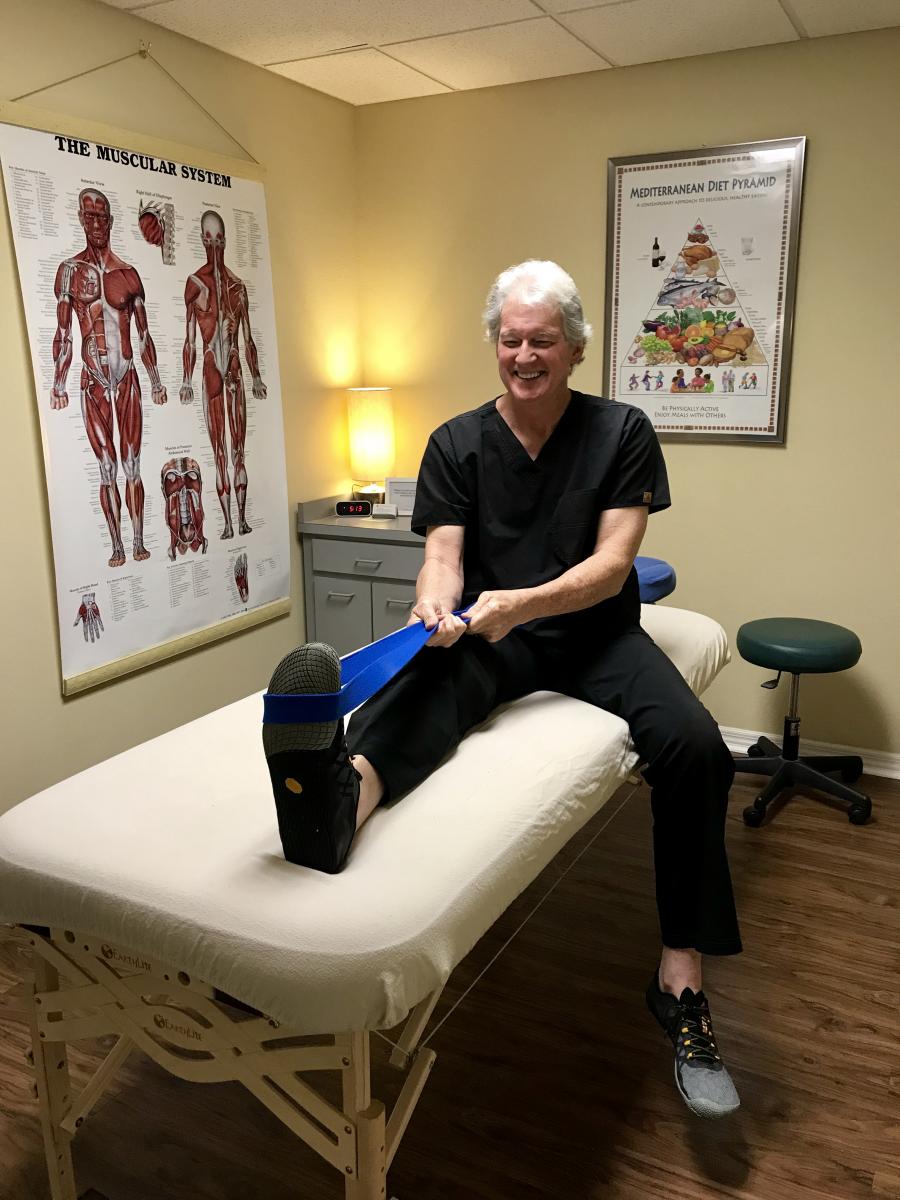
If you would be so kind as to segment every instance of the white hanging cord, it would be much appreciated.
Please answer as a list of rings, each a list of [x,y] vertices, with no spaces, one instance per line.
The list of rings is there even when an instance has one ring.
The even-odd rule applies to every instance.
[[[79,72],[64,78],[56,80],[15,97],[11,98],[13,102],[18,102],[46,90],[76,80],[98,71],[140,55],[143,50],[138,50]]]
[[[377,1030],[371,1030],[370,1033],[384,1041],[390,1046],[404,1055],[404,1059],[409,1057],[408,1052],[402,1050],[402,1048],[390,1038],[381,1031]]]
[[[252,154],[176,77],[151,53],[152,43],[141,41],[138,50],[66,77],[41,86],[13,98],[13,102],[21,101],[48,89],[82,78],[88,75],[136,57],[140,57],[153,63],[197,107],[237,146],[249,160],[259,166],[259,162]]]
[[[179,80],[151,54],[151,44],[147,42],[146,47],[142,44],[139,53],[153,63],[161,71],[208,117],[219,127],[234,144],[238,146],[247,158],[257,165],[261,165],[257,159],[190,91],[181,84]]]
[[[554,882],[471,983],[419,1046],[412,1051],[413,1055],[420,1049],[425,1047],[507,948],[538,911],[554,891],[624,807],[640,786],[639,782],[628,794],[564,871]],[[380,1030],[369,1031],[408,1058],[409,1054]]]
[[[641,785],[637,784],[625,798],[547,891],[493,956],[487,964],[422,1042],[421,1048],[425,1047],[501,955],[547,900],[623,808]]]

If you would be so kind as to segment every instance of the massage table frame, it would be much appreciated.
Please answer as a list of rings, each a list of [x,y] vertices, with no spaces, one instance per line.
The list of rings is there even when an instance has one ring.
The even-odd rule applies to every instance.
[[[429,1048],[416,1049],[442,989],[430,994],[411,1010],[389,1060],[393,1067],[408,1068],[407,1077],[387,1121],[383,1102],[371,1099],[370,1031],[299,1038],[282,1024],[242,1005],[184,971],[108,941],[61,929],[40,930],[21,926],[32,952],[34,973],[22,1014],[30,1022],[37,1099],[52,1200],[77,1200],[71,1145],[74,1137],[133,1049],[138,1048],[171,1074],[191,1082],[240,1082],[298,1137],[344,1175],[346,1200],[384,1200],[387,1174],[437,1055]],[[118,1041],[78,1095],[73,1097],[66,1054],[69,1042],[118,1034]],[[342,1074],[342,1110],[325,1100],[299,1073],[336,1070]]]
[[[194,976],[187,960],[193,939],[162,934],[158,927],[168,907],[174,917],[189,910],[190,895],[167,880],[157,903],[147,902],[151,882],[139,857],[138,896],[111,915],[96,916],[97,900],[110,900],[123,872],[102,874],[100,887],[78,877],[68,845],[50,856],[60,884],[85,918],[68,918],[34,859],[35,838],[43,837],[47,814],[59,810],[58,795],[32,798],[36,818],[3,815],[13,825],[5,858],[22,894],[1,890],[4,920],[17,921],[32,949],[35,971],[22,1015],[31,1025],[36,1090],[53,1200],[76,1200],[71,1141],[135,1046],[173,1075],[191,1082],[242,1082],[281,1122],[344,1176],[346,1200],[386,1200],[386,1176],[436,1058],[423,1034],[442,990],[448,953],[455,947],[457,963],[468,947],[420,913],[420,938],[429,933],[438,940],[427,959],[433,991],[408,1012],[400,1040],[392,1043],[391,1064],[408,1072],[389,1118],[372,1094],[369,1029],[323,1034],[315,1027],[329,1024],[328,1007],[305,1011],[302,999],[284,1004],[274,996],[282,977],[270,961],[280,946],[291,949],[291,973],[305,961],[301,945],[285,926],[263,956],[266,984],[256,989],[254,1007],[240,999],[242,985],[226,983],[227,993]],[[674,609],[644,607],[642,621],[653,615],[648,630],[681,670],[695,694],[701,694],[728,659],[725,631],[708,618]],[[572,777],[575,784],[600,789],[591,801],[579,792],[577,803],[550,809],[560,822],[583,824],[636,764],[624,733],[599,729],[596,713],[578,736],[602,741]],[[194,926],[206,975],[240,980],[234,946],[250,942],[255,926],[224,932],[217,916],[203,908],[203,922]],[[119,1038],[86,1086],[73,1097],[67,1063],[67,1043],[112,1034]],[[376,1025],[387,1022],[398,1027],[405,991],[394,997],[376,989],[372,1002],[334,1015],[334,1026]],[[71,920],[159,948],[162,959],[59,923]],[[340,1108],[332,1086],[322,1095],[301,1073],[340,1072]],[[138,938],[126,931],[141,911],[151,921],[150,931]],[[295,1030],[260,1011],[271,1006],[297,1023]],[[467,742],[472,763],[484,759],[484,741]],[[228,794],[238,813],[246,813],[243,793],[232,787]],[[550,860],[528,840],[530,860],[538,867]],[[338,1008],[347,996],[332,983],[331,1000]],[[501,849],[508,852],[511,831],[500,829]],[[108,768],[99,767],[105,788],[113,787]],[[263,826],[248,817],[248,827],[258,837]],[[437,787],[431,801],[439,807],[446,797]],[[542,812],[543,794],[536,791],[531,798]],[[444,880],[445,904],[456,895]],[[475,918],[466,912],[467,939]],[[184,960],[171,966],[162,960],[170,956]],[[147,812],[149,787],[140,792]],[[519,893],[530,880],[516,879]],[[3,1015],[13,1015],[8,996]],[[581,704],[561,696],[559,704]]]

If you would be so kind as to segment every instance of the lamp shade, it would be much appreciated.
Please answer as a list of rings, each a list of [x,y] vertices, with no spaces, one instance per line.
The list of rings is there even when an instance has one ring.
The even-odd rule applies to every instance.
[[[348,414],[351,476],[356,480],[383,480],[393,469],[395,452],[393,414],[390,388],[348,388]]]

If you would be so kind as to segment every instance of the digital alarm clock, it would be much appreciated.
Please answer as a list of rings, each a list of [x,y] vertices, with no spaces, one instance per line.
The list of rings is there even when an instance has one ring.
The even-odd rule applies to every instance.
[[[372,501],[368,500],[351,500],[347,501],[337,501],[335,507],[336,516],[341,517],[367,517],[371,515],[372,511]]]

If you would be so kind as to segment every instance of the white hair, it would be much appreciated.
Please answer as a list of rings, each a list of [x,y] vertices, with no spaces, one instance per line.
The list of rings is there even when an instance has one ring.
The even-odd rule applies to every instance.
[[[502,310],[506,301],[512,297],[528,305],[552,304],[558,307],[561,317],[564,336],[569,345],[583,348],[593,335],[592,327],[585,322],[581,299],[573,278],[555,262],[544,260],[529,260],[508,268],[497,277],[489,291],[483,316],[486,339],[496,344],[499,338]]]

